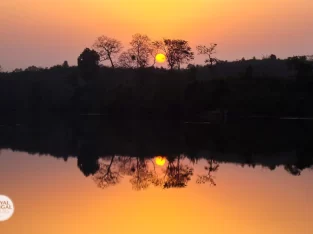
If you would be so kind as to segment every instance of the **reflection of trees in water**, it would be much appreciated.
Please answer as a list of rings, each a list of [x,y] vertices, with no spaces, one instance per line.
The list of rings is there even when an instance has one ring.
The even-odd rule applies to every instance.
[[[99,166],[100,166],[98,171],[93,177],[94,180],[100,188],[107,188],[107,187],[115,185],[119,183],[122,176],[121,175],[118,169],[114,163],[116,157],[114,156],[112,156],[110,162],[108,163],[106,163],[104,159],[99,159]]]
[[[156,177],[153,168],[145,169],[145,163],[150,165],[151,155],[178,155],[186,151],[186,156],[192,163],[201,159],[208,160],[213,154],[215,160],[220,163],[241,165],[245,167],[257,167],[261,166],[273,170],[284,167],[290,175],[298,176],[305,169],[311,170],[313,163],[313,137],[311,133],[313,129],[313,123],[309,123],[282,121],[247,121],[237,124],[210,125],[194,124],[176,124],[166,121],[152,121],[138,120],[134,121],[130,118],[124,121],[117,121],[101,116],[84,116],[64,118],[64,116],[48,118],[39,115],[21,116],[14,118],[10,116],[1,116],[2,125],[0,135],[0,149],[9,149],[26,152],[33,154],[49,155],[66,160],[71,157],[77,157],[77,166],[85,176],[95,175],[104,184],[116,184],[117,171],[120,176],[126,175],[132,177],[136,185],[141,184],[145,181],[161,187],[167,182],[166,186],[175,182],[175,170],[189,170],[177,166],[174,162],[177,158],[169,159],[171,163],[163,168],[168,168],[169,176],[159,175],[160,178]],[[100,166],[99,159],[101,155],[129,155],[129,157],[115,156],[110,167],[111,157],[105,163]],[[208,169],[206,174],[197,180],[209,182],[213,172]],[[134,157],[141,154],[139,161]],[[179,180],[182,180],[180,174],[178,174]],[[136,139],[130,143],[129,139]],[[17,120],[21,125],[16,125]]]
[[[154,185],[157,186],[160,184],[160,180],[158,177],[158,175],[155,170],[155,166],[151,160],[137,157],[136,158],[130,157],[119,157],[119,170],[122,175],[124,175],[131,176],[130,183],[132,184],[132,188],[137,191],[147,189],[150,185]],[[148,165],[150,161],[154,165]]]
[[[139,191],[140,190],[147,189],[153,182],[157,176],[156,172],[154,170],[150,170],[150,169],[147,162],[149,161],[145,159],[136,158],[136,161],[132,176],[131,180],[130,178],[130,183],[132,184],[132,188],[135,190]]]
[[[133,189],[138,191],[146,189],[152,185],[158,187],[167,188],[181,188],[186,187],[188,182],[190,181],[193,174],[194,169],[188,165],[183,164],[182,159],[184,159],[180,156],[175,159],[171,160],[168,164],[167,168],[163,172],[165,174],[160,174],[156,172],[155,165],[151,159],[147,159],[136,157],[130,157],[112,156],[109,160],[99,159],[99,169],[92,178],[100,188],[106,188],[118,184],[124,176],[130,176],[130,181]]]
[[[100,169],[98,171],[93,177],[94,180],[100,188],[106,188],[110,186],[118,184],[123,176],[131,176],[130,182],[134,190],[142,190],[146,189],[151,185],[159,186],[161,184],[161,180],[158,178],[158,174],[156,173],[154,164],[152,168],[148,163],[150,159],[117,156],[112,156],[110,162],[106,162],[103,158],[99,160]]]
[[[169,161],[168,165],[165,171],[164,182],[162,186],[167,189],[170,188],[181,188],[186,187],[188,182],[190,181],[193,174],[194,169],[188,165],[184,165],[181,161],[182,157],[178,156],[175,163],[175,161]]]
[[[288,164],[290,165],[285,165],[284,168],[287,172],[291,174],[291,175],[298,176],[301,174],[301,170],[294,165],[292,165]]]
[[[126,175],[131,176],[135,171],[135,163],[136,158],[132,157],[118,157],[118,166],[119,170],[122,175]]]
[[[160,187],[165,189],[172,188],[183,188],[187,186],[194,173],[194,168],[189,165],[185,164],[185,159],[194,164],[198,161],[198,159],[181,155],[177,157],[168,158],[168,163],[165,169],[161,171],[164,173],[157,172],[153,160],[149,158],[134,157],[128,156],[114,156],[97,159],[97,157],[91,155],[87,158],[82,156],[87,155],[86,152],[78,157],[78,166],[86,176],[93,174],[93,179],[100,188],[106,188],[118,184],[125,175],[131,177],[129,181],[132,185],[133,189],[138,191],[146,189],[151,186]],[[221,161],[211,158],[206,160],[207,164],[204,168],[207,173],[203,174],[197,175],[196,184],[208,184],[216,187],[215,174],[219,169]],[[304,157],[298,157],[295,162],[283,165],[284,169],[290,174],[294,176],[299,176],[304,169],[313,170],[313,167],[310,160]],[[254,163],[254,158],[246,154],[244,163],[238,163],[243,167],[247,166],[255,168],[258,164]],[[278,167],[274,164],[269,164],[264,167],[274,170]]]
[[[196,183],[201,184],[210,183],[210,185],[216,186],[215,177],[214,175],[213,177],[213,173],[218,171],[219,167],[219,166],[218,162],[213,159],[208,159],[207,162],[208,162],[208,166],[205,166],[204,168],[207,172],[207,174],[203,175],[198,175],[198,177],[196,181]]]

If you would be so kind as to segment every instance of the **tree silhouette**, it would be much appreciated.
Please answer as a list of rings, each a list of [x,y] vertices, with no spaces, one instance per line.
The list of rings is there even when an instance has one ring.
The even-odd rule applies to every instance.
[[[150,53],[153,60],[153,64],[152,62],[151,67],[155,67],[154,66],[156,62],[156,58],[157,54],[162,53],[164,53],[164,50],[163,52],[161,45],[160,47],[159,41],[155,41],[151,42],[151,48]]]
[[[82,77],[86,80],[94,78],[95,74],[98,72],[99,68],[99,64],[100,58],[99,54],[95,51],[88,48],[86,48],[81,54],[78,58],[78,67],[81,73]]]
[[[296,176],[300,176],[301,175],[301,171],[298,167],[294,165],[288,164],[289,165],[285,165],[284,168],[286,171],[292,175]]]
[[[78,167],[85,176],[94,175],[99,169],[98,156],[94,154],[93,153],[88,146],[89,145],[84,145],[80,148],[79,152],[80,151],[77,155],[77,165]]]
[[[113,60],[113,56],[116,54],[120,53],[123,47],[121,42],[114,38],[111,38],[103,35],[99,37],[98,37],[96,41],[93,46],[94,49],[97,50],[100,56],[100,60],[101,62],[104,61],[109,60],[111,64],[112,68],[116,68],[115,67]]]
[[[3,69],[1,65],[0,66],[0,72],[3,72]]]
[[[93,177],[94,180],[98,186],[98,187],[103,188],[107,188],[107,187],[115,185],[119,183],[122,177],[119,172],[118,169],[114,170],[113,169],[115,156],[112,156],[109,164],[105,163],[106,162],[102,159],[99,160],[99,169],[98,171]]]
[[[23,69],[17,68],[12,71],[14,73],[23,72]]]
[[[141,159],[137,157],[136,159],[136,163],[131,168],[132,174],[133,174],[131,179],[130,180],[133,189],[138,191],[146,189],[152,184],[157,184],[157,176],[155,172],[155,171],[150,170],[146,159]]]
[[[200,184],[204,184],[208,182],[210,183],[210,185],[216,186],[216,184],[214,180],[215,178],[212,174],[215,172],[217,172],[219,168],[219,166],[218,162],[212,159],[209,159],[207,160],[208,164],[209,165],[204,167],[207,172],[207,174],[203,175],[198,175],[198,177],[196,181],[196,183]]]
[[[288,57],[286,63],[289,69],[298,69],[300,64],[303,63],[305,63],[307,60],[306,56],[295,56],[291,57]]]
[[[63,68],[69,68],[69,66],[68,61],[64,61],[62,65]]]
[[[119,156],[117,160],[119,171],[122,175],[132,176],[135,170],[135,163],[136,159],[132,157],[127,156]]]
[[[188,64],[187,67],[187,69],[196,69],[196,66],[193,64]]]
[[[132,36],[132,41],[130,42],[131,48],[129,51],[129,54],[131,54],[132,58],[135,58],[137,65],[137,67],[144,68],[142,67],[147,67],[149,63],[149,59],[151,55],[152,51],[151,41],[149,37],[146,35],[138,34],[138,33]]]
[[[118,184],[123,176],[131,176],[130,182],[133,189],[138,191],[146,189],[151,185],[158,186],[163,186],[162,180],[158,176],[154,169],[151,169],[148,164],[149,160],[144,158],[119,156],[112,156],[109,163],[107,163],[101,159],[99,161],[99,170],[94,174],[93,178],[97,185],[101,188],[106,188],[110,186]]]
[[[294,56],[292,57],[288,57],[286,62],[289,69],[291,70],[295,70],[297,73],[297,78],[311,78],[313,66],[311,62],[307,60],[307,56]]]
[[[137,64],[136,60],[136,56],[132,54],[132,52],[131,50],[127,50],[129,51],[122,52],[119,57],[118,60],[118,64],[120,67],[127,68],[135,68]]]
[[[217,61],[217,59],[212,55],[216,53],[216,50],[217,44],[213,43],[211,43],[208,47],[204,45],[198,45],[196,48],[198,52],[198,55],[204,55],[208,56],[208,59],[205,60],[205,63],[210,63],[211,67],[212,66],[214,62],[215,64]]]
[[[165,53],[167,60],[168,65],[171,70],[173,70],[175,66],[179,69],[180,69],[181,64],[189,63],[190,61],[194,59],[194,53],[193,53],[191,48],[189,45],[188,41],[183,40],[169,39],[165,39],[162,41],[157,41],[153,42],[154,47],[162,51]]]
[[[34,72],[40,71],[44,69],[40,67],[39,67],[32,65],[34,66],[30,66],[25,69],[25,71]]]
[[[276,60],[277,58],[277,56],[273,54],[271,54],[269,58],[272,60]]]
[[[191,177],[193,174],[193,168],[187,165],[183,165],[180,160],[181,160],[181,156],[178,156],[176,162],[176,166],[174,161],[169,162],[168,166],[165,172],[165,179],[163,184],[163,188],[167,189],[172,188],[181,188],[186,187],[188,182],[190,181]]]

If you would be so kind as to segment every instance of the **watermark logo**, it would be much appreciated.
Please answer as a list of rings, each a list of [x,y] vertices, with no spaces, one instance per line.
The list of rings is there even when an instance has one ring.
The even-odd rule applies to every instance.
[[[4,195],[0,195],[0,223],[1,221],[5,221],[9,219],[10,219],[14,212],[14,205],[11,199],[8,197]]]

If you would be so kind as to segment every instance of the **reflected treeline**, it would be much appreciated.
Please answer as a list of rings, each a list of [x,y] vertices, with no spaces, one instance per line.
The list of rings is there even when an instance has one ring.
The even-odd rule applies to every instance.
[[[112,156],[111,158],[107,157],[102,158],[98,161],[100,169],[97,172],[93,177],[94,180],[100,188],[105,188],[116,184],[120,182],[120,179],[126,176],[130,177],[129,181],[131,184],[133,189],[138,191],[146,189],[151,186],[161,187],[165,189],[174,188],[181,188],[186,187],[192,176],[194,169],[187,163],[182,161],[186,157],[179,154],[175,159],[171,159],[161,170],[157,170],[159,165],[152,159],[126,156]]]
[[[313,137],[312,133],[313,123],[306,121],[268,121],[242,122],[222,124],[192,124],[155,120],[140,120],[136,119],[112,120],[105,116],[87,116],[79,115],[63,117],[41,116],[17,116],[11,118],[1,117],[0,136],[0,149],[11,149],[15,151],[23,151],[32,154],[49,155],[66,160],[70,157],[76,157],[78,167],[86,177],[92,175],[98,186],[104,188],[117,184],[125,177],[131,177],[130,182],[135,190],[145,189],[151,185],[166,188],[185,187],[194,176],[197,183],[208,183],[212,185],[216,185],[215,179],[216,173],[220,168],[220,164],[227,163],[233,163],[244,166],[262,166],[273,170],[279,166],[283,166],[287,172],[293,175],[300,175],[305,168],[312,168],[313,162]],[[158,155],[165,155],[168,160],[160,172],[156,166],[153,158]],[[194,171],[194,164],[201,159],[207,160],[201,175]]]
[[[201,184],[210,183],[212,185],[216,186],[214,173],[218,171],[220,165],[219,164],[216,160],[212,159],[208,159],[207,162],[208,162],[208,166],[205,166],[204,168],[207,172],[207,173],[202,175],[198,175],[197,181],[195,181],[199,184]]]

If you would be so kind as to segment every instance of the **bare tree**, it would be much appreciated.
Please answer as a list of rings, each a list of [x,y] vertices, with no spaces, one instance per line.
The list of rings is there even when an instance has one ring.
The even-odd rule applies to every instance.
[[[0,72],[3,72],[3,70],[0,64]]]
[[[213,173],[218,171],[219,167],[219,166],[218,162],[212,159],[208,159],[210,160],[207,160],[209,166],[205,166],[205,170],[207,171],[207,174],[203,175],[198,175],[198,177],[196,181],[196,183],[200,184],[204,184],[208,182],[210,183],[210,185],[216,186],[215,177],[214,178]]]
[[[130,180],[133,189],[138,191],[146,189],[153,183],[155,177],[155,173],[153,171],[149,170],[149,168],[147,164],[147,160],[145,159],[136,158],[136,163],[137,164],[133,165],[132,170],[133,174],[131,179]]]
[[[165,179],[163,185],[162,183],[163,188],[167,189],[172,188],[182,188],[186,187],[188,182],[190,181],[193,174],[194,169],[191,167],[187,165],[182,164],[180,160],[181,160],[181,156],[178,156],[176,163],[176,166],[174,162],[169,162],[168,166],[165,172]]]
[[[134,160],[136,160],[132,157],[130,156],[119,156],[118,159],[118,169],[121,174],[124,175],[130,176],[133,175],[134,170],[135,166]]]
[[[198,45],[196,48],[198,52],[198,55],[204,55],[208,56],[208,59],[205,60],[205,63],[210,63],[211,67],[212,66],[214,62],[215,63],[217,62],[217,58],[213,57],[213,53],[214,54],[216,53],[216,49],[217,45],[218,44],[212,43],[208,46],[202,45]]]
[[[161,50],[166,56],[168,65],[171,70],[174,69],[175,65],[179,70],[181,65],[181,64],[188,63],[192,60],[194,59],[194,53],[193,53],[191,48],[189,45],[188,41],[183,40],[179,40],[173,39],[175,40],[169,39],[165,39],[162,41],[157,41],[153,42],[154,47],[157,49]]]
[[[94,180],[100,188],[107,188],[107,187],[115,185],[119,183],[122,176],[120,174],[118,170],[113,170],[115,156],[112,156],[109,164],[106,164],[104,160],[99,160],[99,163],[100,167],[98,171],[93,177]]]
[[[152,53],[152,46],[150,38],[146,35],[138,34],[136,34],[132,36],[132,40],[130,43],[131,47],[130,52],[135,58],[137,65],[137,67],[142,67],[140,68],[147,67],[150,61],[149,60]]]
[[[118,60],[118,64],[120,67],[127,68],[135,68],[137,63],[136,61],[136,57],[132,52],[132,50],[127,50],[129,51],[122,52],[119,57]]]
[[[151,65],[152,68],[154,66],[156,62],[156,58],[157,54],[162,53],[163,53],[162,49],[160,47],[157,42],[151,42],[151,46],[150,53],[151,56],[153,61]]]
[[[122,43],[116,39],[112,38],[103,35],[99,37],[98,37],[96,41],[93,46],[94,49],[99,53],[101,60],[100,59],[101,63],[103,61],[109,60],[111,64],[112,68],[114,68],[113,57],[114,55],[120,53],[123,47],[122,48]]]

